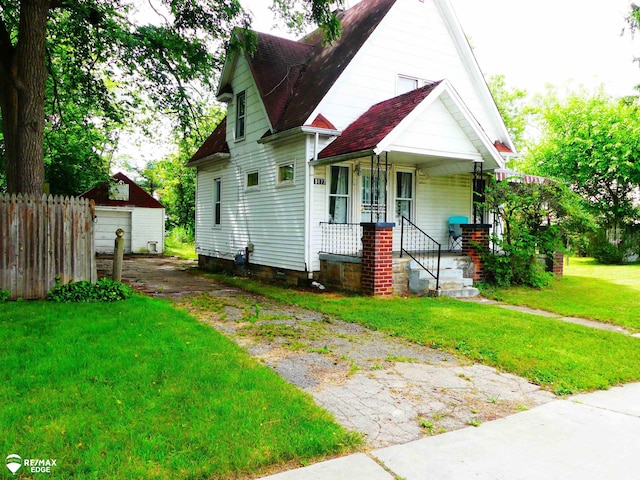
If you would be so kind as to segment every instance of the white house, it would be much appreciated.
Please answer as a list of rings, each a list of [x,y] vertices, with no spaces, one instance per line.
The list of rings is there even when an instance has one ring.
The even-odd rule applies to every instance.
[[[468,224],[483,224],[482,211],[474,206],[474,198],[481,201],[485,176],[500,168],[515,149],[463,31],[448,0],[364,0],[341,14],[342,35],[334,44],[323,46],[319,30],[296,42],[258,32],[256,50],[251,56],[237,50],[229,50],[216,98],[228,104],[227,116],[187,164],[197,169],[196,222],[196,249],[202,265],[237,263],[260,275],[301,279],[347,277],[350,263],[359,264],[363,249],[361,223],[390,227],[393,254],[445,251],[449,249],[449,217],[468,217]],[[438,276],[435,259],[416,259],[425,265]],[[421,231],[428,235],[423,238],[413,237]]]
[[[94,200],[96,216],[94,220],[96,224],[94,229],[96,253],[111,254],[114,250],[115,231],[120,228],[124,230],[125,247],[123,252],[127,254],[138,253],[164,253],[164,232],[165,210],[162,204],[150,195],[134,182],[121,172],[112,176],[113,182],[98,186],[82,194],[81,197],[88,198]]]

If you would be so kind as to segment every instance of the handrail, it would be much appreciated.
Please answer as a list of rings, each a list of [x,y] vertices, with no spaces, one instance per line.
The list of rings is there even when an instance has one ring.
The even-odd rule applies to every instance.
[[[423,269],[436,280],[436,290],[439,290],[439,279],[441,252],[441,244],[434,239],[414,224],[406,217],[402,215],[401,228],[401,247],[400,258],[405,253],[415,261]],[[405,235],[405,225],[407,226]]]

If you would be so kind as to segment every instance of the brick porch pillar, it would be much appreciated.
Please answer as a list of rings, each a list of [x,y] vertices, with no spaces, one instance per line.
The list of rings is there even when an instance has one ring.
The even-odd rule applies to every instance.
[[[555,276],[559,277],[563,277],[563,272],[564,256],[563,252],[554,252],[553,256],[547,256],[547,261],[546,263],[547,271],[552,272]]]
[[[392,256],[393,236],[393,228],[396,223],[363,223],[360,224],[363,228],[363,249],[361,283],[362,292],[375,296],[385,296],[393,294],[393,260]]]
[[[461,224],[462,236],[462,255],[470,257],[474,265],[474,271],[472,277],[474,282],[484,280],[484,267],[481,257],[482,251],[488,251],[489,247],[489,231],[491,227],[489,224]]]

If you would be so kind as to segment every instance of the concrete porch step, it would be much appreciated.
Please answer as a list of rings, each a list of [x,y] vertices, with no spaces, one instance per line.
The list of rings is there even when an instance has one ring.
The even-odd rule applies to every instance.
[[[478,289],[474,288],[472,279],[464,277],[464,263],[469,261],[468,258],[454,257],[443,257],[440,264],[439,281],[437,289],[436,286],[436,280],[413,260],[409,264],[409,291],[416,294],[439,296],[446,296],[454,298],[465,298],[479,295]]]
[[[444,296],[452,298],[469,298],[478,296],[480,293],[478,289],[474,287],[470,286],[466,286],[461,288],[455,289],[440,289],[437,293],[438,296]]]

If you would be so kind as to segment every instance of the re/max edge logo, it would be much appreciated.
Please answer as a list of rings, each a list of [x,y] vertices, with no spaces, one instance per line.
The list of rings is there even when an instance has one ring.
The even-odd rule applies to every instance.
[[[6,457],[6,465],[13,475],[16,475],[22,467],[31,473],[51,473],[51,468],[57,466],[57,459],[48,459],[28,458],[22,459],[21,455],[11,454]]]

